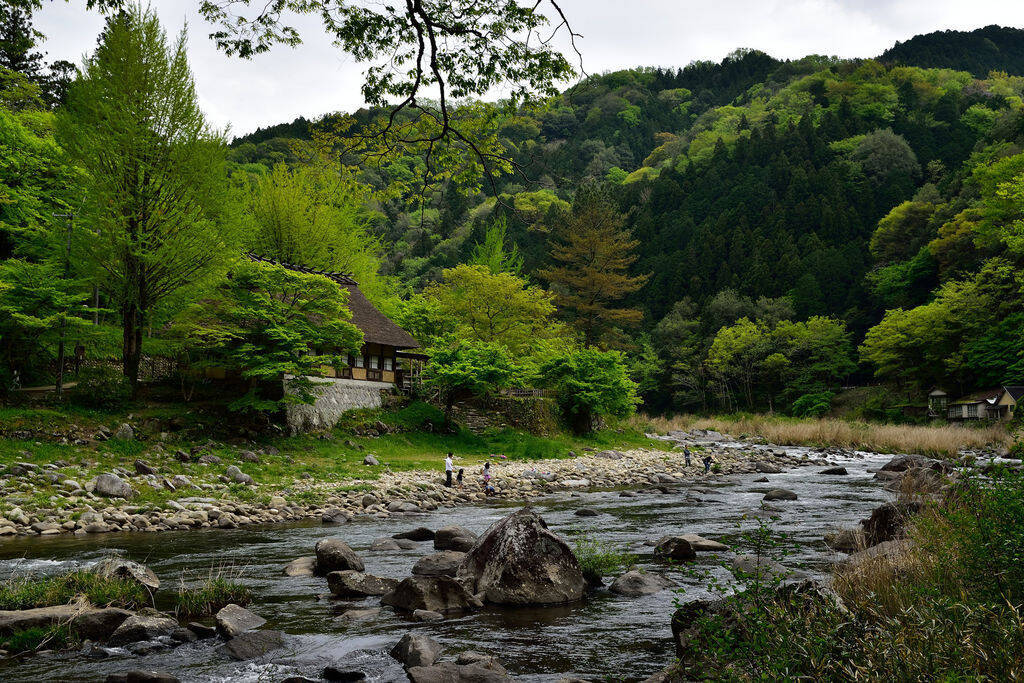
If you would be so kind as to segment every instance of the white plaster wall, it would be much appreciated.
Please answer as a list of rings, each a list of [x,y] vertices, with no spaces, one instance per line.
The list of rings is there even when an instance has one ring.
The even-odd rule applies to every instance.
[[[288,406],[286,413],[287,426],[292,434],[329,429],[335,425],[344,412],[358,408],[376,408],[382,405],[381,391],[389,389],[394,385],[387,383],[348,379],[324,378],[310,378],[316,385],[317,401],[313,404],[299,404]],[[284,390],[289,391],[287,381]]]

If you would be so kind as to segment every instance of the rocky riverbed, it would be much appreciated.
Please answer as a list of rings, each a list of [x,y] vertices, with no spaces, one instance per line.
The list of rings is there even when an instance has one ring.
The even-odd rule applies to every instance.
[[[58,462],[43,466],[33,463],[27,451],[25,461],[12,463],[0,476],[4,501],[0,506],[0,539],[28,535],[90,534],[221,528],[316,519],[340,524],[366,514],[377,518],[435,510],[440,506],[474,504],[484,500],[479,462],[468,468],[464,488],[447,488],[439,471],[380,472],[378,478],[341,482],[295,479],[291,486],[263,488],[237,466],[243,463],[257,463],[271,453],[239,450],[236,464],[200,451],[193,453],[178,452],[175,456],[190,463],[193,474],[165,476],[156,460],[139,458],[86,479],[91,467]],[[676,433],[663,438],[677,446],[672,450],[593,451],[563,459],[510,462],[497,455],[491,460],[496,499],[517,501],[530,500],[559,491],[629,487],[666,487],[705,477],[700,458],[710,454],[715,465],[708,479],[752,472],[767,473],[812,462],[811,457],[857,457],[856,453],[834,449],[791,449],[734,441],[718,433]],[[153,504],[138,500],[147,491],[173,491],[176,496]],[[694,449],[692,463],[687,466],[681,448],[685,443]],[[378,464],[373,456],[366,456],[368,470]]]
[[[327,506],[240,507],[252,521],[281,521],[220,530],[212,521],[174,525],[162,534],[130,533],[17,534],[0,545],[0,576],[85,568],[115,552],[146,563],[165,583],[191,585],[225,565],[258,596],[249,609],[267,624],[254,630],[251,659],[234,658],[224,636],[176,641],[166,632],[132,646],[98,643],[80,651],[38,655],[0,670],[4,680],[100,680],[138,669],[166,672],[184,681],[333,680],[327,673],[357,672],[371,681],[407,681],[415,666],[390,655],[406,632],[431,639],[410,649],[434,654],[435,661],[412,680],[458,680],[458,668],[495,659],[515,680],[552,682],[564,679],[640,681],[662,669],[675,655],[669,622],[674,600],[707,597],[707,580],[728,580],[730,563],[745,561],[744,530],[765,515],[792,546],[785,565],[813,576],[824,576],[831,563],[845,556],[824,544],[824,535],[855,526],[892,495],[875,473],[890,456],[739,443],[714,434],[677,434],[668,438],[712,452],[721,471],[705,477],[696,457],[688,468],[681,451],[594,452],[563,460],[496,464],[499,495],[485,500],[476,488],[446,490],[437,472],[385,474],[372,491],[338,492]],[[500,604],[524,600],[520,585],[528,585],[529,572],[512,584],[494,584],[485,563],[465,577],[464,592],[444,582],[461,567],[485,530],[521,507],[527,498],[552,532],[572,546],[586,538],[634,554],[639,572],[626,572],[576,601],[579,583],[569,566],[555,596],[572,602],[548,606]],[[233,512],[229,502],[214,500],[182,504],[187,510]],[[702,577],[666,561],[677,556]],[[787,491],[791,494],[764,501],[771,491]],[[318,570],[314,555],[332,559]],[[129,501],[114,501],[112,507],[122,511]],[[359,560],[353,565],[341,543]],[[506,540],[494,547],[517,548]]]

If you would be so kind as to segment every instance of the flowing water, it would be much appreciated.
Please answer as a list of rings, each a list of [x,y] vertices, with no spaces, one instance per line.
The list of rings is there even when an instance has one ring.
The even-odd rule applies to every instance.
[[[337,528],[311,523],[219,530],[18,539],[0,544],[0,576],[38,571],[64,571],[87,565],[115,551],[151,566],[167,591],[222,566],[253,588],[257,596],[251,608],[288,636],[286,648],[254,662],[235,662],[217,652],[215,641],[202,641],[139,657],[116,651],[109,658],[95,659],[75,653],[42,654],[19,664],[0,665],[0,679],[7,681],[98,681],[113,672],[143,669],[171,672],[184,681],[222,682],[277,681],[299,674],[317,678],[326,665],[365,672],[371,681],[405,681],[401,667],[386,652],[406,631],[426,632],[445,646],[445,655],[473,649],[495,655],[518,681],[555,681],[566,676],[600,680],[639,681],[673,661],[670,625],[673,601],[707,596],[707,580],[682,570],[666,570],[684,592],[670,590],[638,598],[620,597],[602,588],[576,605],[537,609],[486,609],[468,615],[425,624],[413,623],[386,609],[372,620],[349,622],[336,619],[345,609],[375,607],[379,601],[341,602],[327,598],[324,578],[283,576],[282,567],[296,557],[310,555],[318,538],[340,536],[364,558],[367,572],[397,578],[408,576],[415,560],[433,549],[428,541],[415,551],[370,551],[372,540],[418,526],[462,525],[479,532],[520,505],[497,503],[384,520],[361,519]],[[691,482],[674,492],[622,497],[615,491],[556,494],[533,503],[553,531],[568,538],[582,533],[629,550],[649,570],[665,569],[653,561],[651,546],[643,544],[666,534],[692,532],[742,548],[741,530],[749,530],[763,514],[761,495],[771,488],[788,488],[800,495],[797,501],[772,503],[773,529],[787,536],[793,547],[783,564],[820,575],[839,557],[822,544],[822,535],[837,528],[853,526],[878,504],[892,498],[870,474],[889,457],[857,453],[828,461],[848,467],[849,476],[818,475],[825,461],[769,476],[770,483],[757,483],[760,473]],[[725,580],[728,574],[720,565],[731,553],[702,553],[694,566]],[[573,513],[582,506],[599,511],[598,517],[580,517]]]

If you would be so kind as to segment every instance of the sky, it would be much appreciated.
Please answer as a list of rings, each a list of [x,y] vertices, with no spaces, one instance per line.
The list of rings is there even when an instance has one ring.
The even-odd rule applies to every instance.
[[[577,42],[588,74],[638,66],[681,67],[695,60],[719,60],[738,47],[760,49],[778,58],[798,58],[811,53],[863,58],[877,55],[893,44],[921,33],[947,29],[970,30],[991,24],[1024,27],[1024,0],[629,0],[560,0],[562,8],[582,38]],[[212,29],[196,12],[201,0],[150,0],[169,33],[175,34],[187,23],[189,31],[188,50],[202,107],[211,123],[236,135],[303,116],[311,119],[332,111],[353,111],[363,105],[360,93],[363,66],[334,46],[315,16],[298,17],[289,22],[300,30],[304,43],[296,48],[281,46],[247,61],[219,53],[208,36]],[[85,9],[85,0],[51,0],[35,16],[36,27],[48,37],[43,47],[49,60],[66,59],[78,63],[94,46],[103,22],[101,15]]]

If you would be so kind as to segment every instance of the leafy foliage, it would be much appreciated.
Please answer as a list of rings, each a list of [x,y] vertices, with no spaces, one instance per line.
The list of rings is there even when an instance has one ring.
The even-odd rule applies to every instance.
[[[540,369],[540,384],[554,391],[555,399],[566,420],[577,434],[589,433],[593,430],[598,419],[606,416],[625,417],[633,413],[636,405],[640,400],[636,392],[636,384],[628,376],[623,355],[615,351],[602,351],[592,348],[586,348],[555,357],[545,362]]]
[[[320,275],[305,274],[274,264],[243,262],[234,267],[229,278],[217,286],[209,299],[190,308],[180,322],[180,332],[190,345],[206,352],[209,364],[217,364],[234,370],[249,383],[249,391],[230,405],[235,410],[273,410],[290,403],[311,403],[315,398],[315,383],[308,377],[321,375],[321,366],[345,367],[346,363],[340,354],[346,351],[357,354],[362,343],[362,333],[348,321],[351,315],[347,307],[347,293],[340,285]],[[261,383],[275,381],[285,376],[288,391],[279,398]]]

